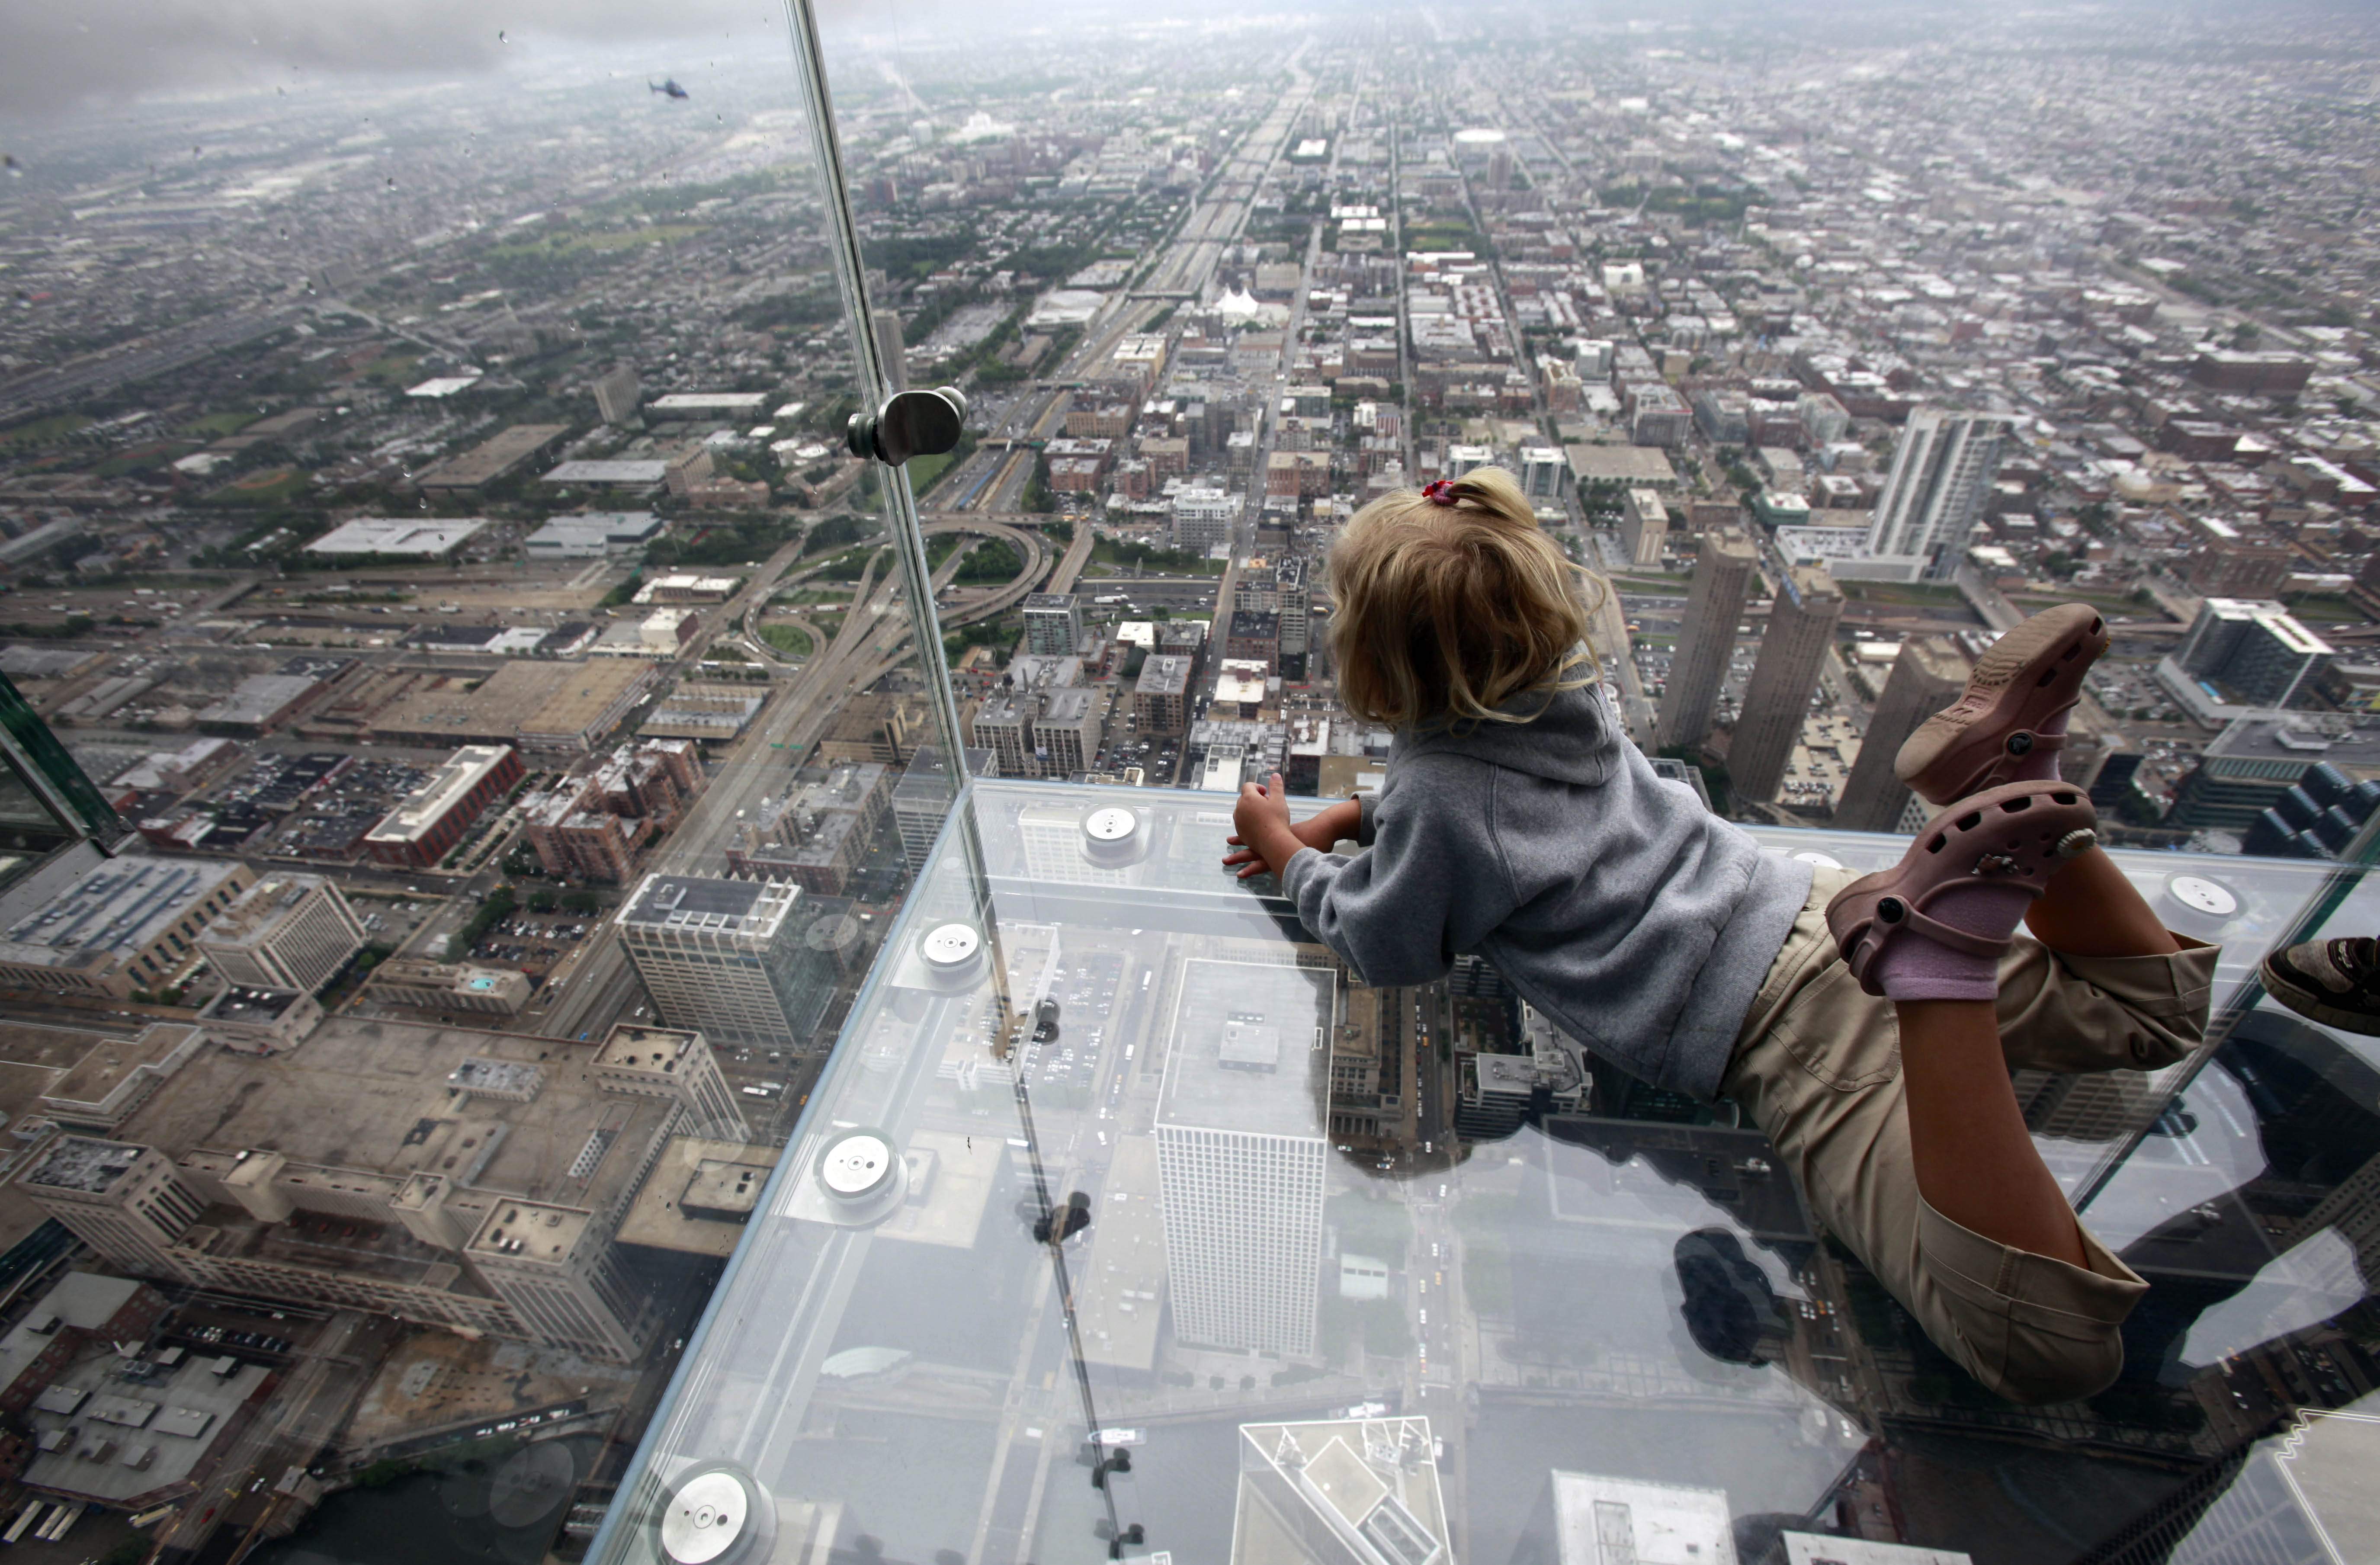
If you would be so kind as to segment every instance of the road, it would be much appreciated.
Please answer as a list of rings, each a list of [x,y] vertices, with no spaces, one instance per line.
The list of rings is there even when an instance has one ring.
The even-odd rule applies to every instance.
[[[832,642],[803,664],[672,834],[662,867],[676,873],[718,873],[733,827],[788,780],[789,769],[770,762],[773,752],[803,757],[854,695],[869,688],[900,661],[911,617],[898,606],[897,580],[877,580],[880,551],[853,590],[852,606]],[[1314,79],[1297,65],[1304,46],[1289,63],[1295,81],[1246,137],[1184,221],[1149,280],[1155,289],[1202,288],[1247,223],[1260,176],[1284,151],[1297,114],[1313,92]],[[564,963],[548,987],[569,990],[549,1012],[541,1031],[551,1037],[591,1036],[633,1003],[638,986],[609,921]],[[997,522],[976,511],[921,516],[924,533],[980,532],[1007,540],[1026,558],[1026,568],[1008,587],[939,614],[944,630],[1004,613],[1035,588],[1050,568],[1047,540],[1037,531]],[[1018,397],[993,439],[1040,440],[1062,424],[1069,397],[1053,386],[1045,401]],[[1079,345],[1065,368],[1101,363],[1123,336],[1154,316],[1163,302],[1150,299],[1117,310],[1106,329]],[[791,544],[765,564],[713,623],[742,627],[753,605],[766,601],[799,552]],[[1010,449],[1000,475],[981,491],[991,509],[1029,472],[1034,448],[1021,443]],[[1095,542],[1089,525],[1081,524],[1053,579],[1077,580]],[[1228,582],[1218,601],[1228,605]]]
[[[299,1351],[273,1400],[234,1438],[213,1468],[208,1486],[193,1496],[162,1529],[157,1540],[159,1559],[182,1559],[200,1548],[215,1527],[238,1528],[245,1535],[229,1558],[235,1560],[261,1535],[287,1499],[271,1489],[289,1467],[303,1467],[328,1443],[398,1329],[395,1319],[339,1309],[322,1323],[308,1346]]]

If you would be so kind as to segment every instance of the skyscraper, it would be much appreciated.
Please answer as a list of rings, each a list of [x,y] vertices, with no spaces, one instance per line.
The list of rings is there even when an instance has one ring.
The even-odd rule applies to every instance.
[[[1958,698],[1972,665],[1950,637],[1937,636],[1905,640],[1880,695],[1834,815],[1833,825],[1846,830],[1892,831],[1899,829],[1904,808],[1913,795],[1893,772],[1893,760],[1901,746],[1921,723]]]
[[[594,382],[591,388],[601,420],[608,425],[625,428],[637,421],[641,394],[639,380],[632,369],[625,365],[616,367]]]
[[[1777,795],[1843,606],[1842,596],[1823,564],[1791,567],[1782,579],[1734,730],[1728,757],[1731,790],[1745,801],[1768,801]]]
[[[1078,597],[1071,593],[1038,593],[1028,594],[1022,606],[1026,652],[1064,658],[1076,654],[1082,633],[1082,622]]]
[[[1280,649],[1283,657],[1301,656],[1309,649],[1311,601],[1307,581],[1307,563],[1305,558],[1293,556],[1281,559],[1276,566],[1276,598],[1279,625]]]
[[[624,946],[665,1025],[700,1032],[713,1041],[776,1048],[803,1047],[824,1010],[832,986],[801,939],[806,917],[795,915],[803,890],[793,883],[656,874],[648,876],[615,918]]]
[[[477,1274],[539,1341],[602,1360],[634,1363],[647,1343],[656,1321],[650,1302],[610,1242],[614,1223],[581,1207],[506,1198],[494,1203],[464,1253]]]
[[[1740,529],[1727,528],[1708,534],[1702,541],[1670,674],[1656,723],[1661,747],[1699,746],[1707,735],[1716,699],[1726,675],[1756,559],[1752,544]]]
[[[1927,577],[1948,577],[1955,568],[2011,439],[2015,420],[2005,415],[1923,410],[1912,414],[1897,445],[1889,473],[1876,507],[1868,541],[1869,554],[1923,557]]]
[[[313,874],[280,872],[253,886],[201,933],[196,944],[216,972],[231,984],[315,991],[332,980],[367,942],[367,931],[334,880]]]
[[[1193,958],[1177,987],[1174,1023],[1156,1122],[1172,1317],[1177,1337],[1196,1346],[1307,1356],[1315,1351],[1326,1156],[1327,1058],[1316,1046],[1335,1022],[1333,979],[1330,969]]]
[[[2185,673],[2198,680],[2215,682],[2236,704],[2277,708],[2296,706],[2327,667],[2336,651],[2328,644],[2309,631],[2277,602],[2212,597],[2203,600],[2201,609],[2172,659]]]

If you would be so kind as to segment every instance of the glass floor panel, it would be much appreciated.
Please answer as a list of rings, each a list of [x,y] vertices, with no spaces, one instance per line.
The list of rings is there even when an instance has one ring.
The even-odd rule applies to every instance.
[[[2154,1284],[2130,1331],[2126,1377],[2091,1401],[2032,1410],[1998,1401],[1941,1356],[1849,1254],[1815,1233],[1760,1134],[1515,1025],[1495,974],[1469,964],[1426,989],[1368,989],[1305,932],[1268,881],[1239,883],[1219,866],[1231,801],[1216,796],[980,781],[962,799],[876,965],[596,1546],[609,1561],[1345,1561],[1356,1564],[1797,1559],[1780,1534],[1825,1533],[1997,1559],[2237,1559],[2216,1535],[2304,1540],[2380,1425],[2307,1411],[2353,1408],[2376,1378],[2366,1260],[2380,1169],[2380,1083],[2369,1044],[2307,1024],[2242,989],[2265,950],[2325,906],[2340,928],[2380,928],[2365,890],[2327,865],[2131,853],[2119,861],[2177,929],[2225,944],[2215,1011],[2222,1047],[2155,1074],[2018,1082],[2044,1151],[2098,1232]],[[1899,856],[1895,838],[1776,830],[1763,847],[1871,868]]]

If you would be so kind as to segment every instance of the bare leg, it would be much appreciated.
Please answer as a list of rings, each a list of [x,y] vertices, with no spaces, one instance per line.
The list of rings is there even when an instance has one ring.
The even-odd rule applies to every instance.
[[[2047,881],[2043,895],[2033,902],[2024,917],[2033,935],[2053,950],[2071,955],[2110,957],[2172,954],[2181,948],[2106,852],[2095,847],[2063,865]]]
[[[1921,1195],[1942,1215],[1986,1239],[2079,1267],[2086,1266],[2077,1219],[2034,1147],[2016,1101],[1991,1002],[1975,1001],[1912,1001],[1897,1002],[1906,1106],[1915,1178]]]

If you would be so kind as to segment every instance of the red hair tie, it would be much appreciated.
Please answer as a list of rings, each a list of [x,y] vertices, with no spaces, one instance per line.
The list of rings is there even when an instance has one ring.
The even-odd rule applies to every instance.
[[[1425,485],[1420,491],[1423,499],[1439,505],[1451,507],[1458,503],[1452,480],[1441,479]]]

